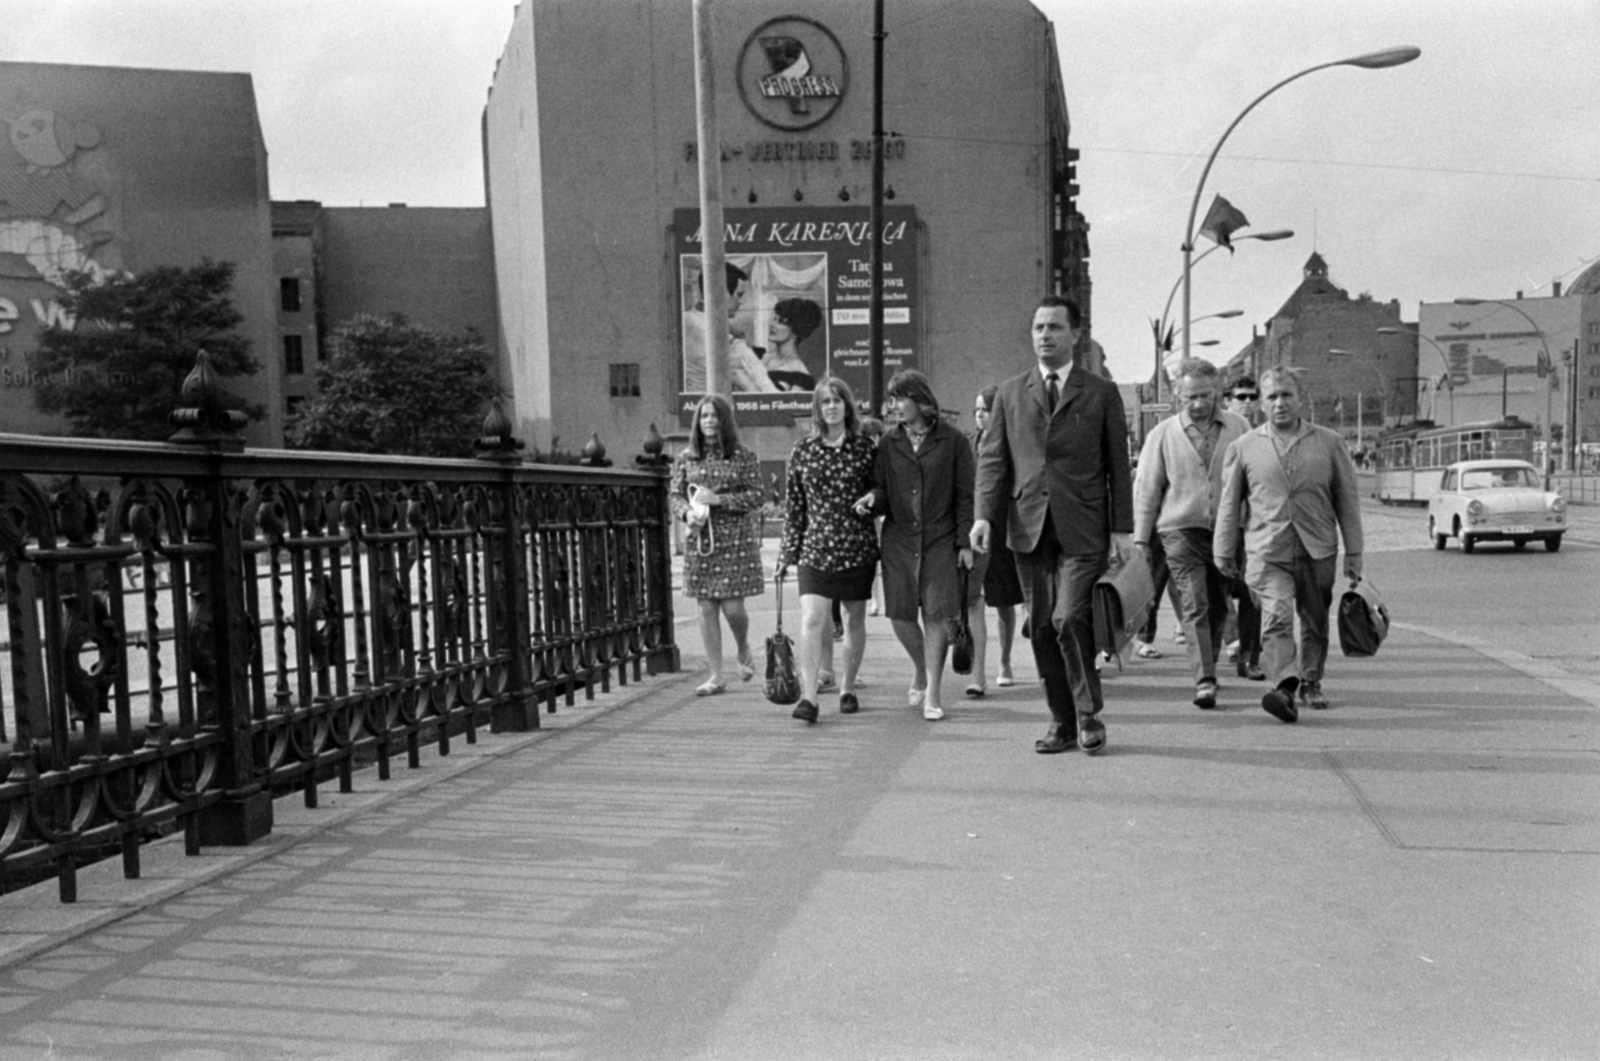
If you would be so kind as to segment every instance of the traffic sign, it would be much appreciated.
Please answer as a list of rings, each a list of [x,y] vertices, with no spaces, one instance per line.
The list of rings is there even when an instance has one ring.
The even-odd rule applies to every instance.
[[[1172,405],[1169,403],[1144,403],[1140,405],[1140,413],[1166,413],[1172,411]]]

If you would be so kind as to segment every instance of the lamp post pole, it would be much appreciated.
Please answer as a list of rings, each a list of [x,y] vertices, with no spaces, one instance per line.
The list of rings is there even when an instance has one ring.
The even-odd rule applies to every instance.
[[[1236,116],[1214,146],[1199,177],[1189,212],[1182,246],[1183,258],[1182,286],[1184,294],[1182,311],[1185,325],[1189,324],[1191,311],[1191,275],[1193,260],[1194,227],[1199,204],[1208,175],[1223,145],[1236,127],[1257,105],[1279,89],[1300,78],[1327,68],[1346,65],[1369,69],[1381,69],[1405,64],[1420,56],[1420,49],[1412,46],[1401,46],[1350,58],[1312,66],[1278,82],[1257,97]],[[1187,328],[1183,355],[1188,356]]]

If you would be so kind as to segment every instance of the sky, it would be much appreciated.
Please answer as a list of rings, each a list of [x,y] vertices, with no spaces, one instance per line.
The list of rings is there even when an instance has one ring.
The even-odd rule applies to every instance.
[[[1266,98],[1231,133],[1207,180],[1199,212],[1220,192],[1249,218],[1251,231],[1292,228],[1295,238],[1213,253],[1193,270],[1193,336],[1219,344],[1195,351],[1221,364],[1290,296],[1313,249],[1326,258],[1333,281],[1354,295],[1399,302],[1404,320],[1415,321],[1420,301],[1550,295],[1553,279],[1568,283],[1600,255],[1600,0],[1038,0],[1055,29],[1078,164],[1079,205],[1090,225],[1094,331],[1118,380],[1149,379],[1154,356],[1150,326],[1181,275],[1184,227],[1204,161],[1228,125],[1260,92],[1306,68],[1397,45],[1421,47],[1421,59],[1391,70],[1330,67],[1295,81]],[[472,206],[484,203],[479,122],[493,73],[512,25],[514,0],[7,0],[0,14],[0,59],[252,73],[276,199],[314,198],[328,205]],[[894,18],[927,18],[986,0],[887,0],[886,69],[893,69]],[[1245,311],[1235,319],[1197,320],[1233,308]]]

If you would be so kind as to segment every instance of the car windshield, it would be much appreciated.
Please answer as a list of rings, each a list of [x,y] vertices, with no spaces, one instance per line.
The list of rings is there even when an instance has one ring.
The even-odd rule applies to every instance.
[[[1465,470],[1462,474],[1462,489],[1467,490],[1513,487],[1538,487],[1533,470],[1529,468],[1513,467],[1501,467],[1499,468],[1482,468]]]

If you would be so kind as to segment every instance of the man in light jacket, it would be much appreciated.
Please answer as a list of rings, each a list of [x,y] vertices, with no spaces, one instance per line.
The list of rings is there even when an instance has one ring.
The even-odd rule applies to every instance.
[[[1222,494],[1213,543],[1213,558],[1223,574],[1234,574],[1237,543],[1242,525],[1245,549],[1245,581],[1258,598],[1262,615],[1262,661],[1272,688],[1263,698],[1263,708],[1283,722],[1297,721],[1296,693],[1313,710],[1329,707],[1321,685],[1329,644],[1329,621],[1341,534],[1345,550],[1344,574],[1354,581],[1361,577],[1363,536],[1355,468],[1338,433],[1302,419],[1303,388],[1295,370],[1274,367],[1260,378],[1268,421],[1247,433],[1228,448],[1223,473]],[[1298,656],[1293,632],[1297,613],[1301,626]]]
[[[1179,412],[1157,424],[1144,439],[1134,487],[1135,542],[1148,550],[1152,535],[1159,534],[1178,601],[1195,687],[1194,704],[1202,709],[1215,708],[1218,687],[1216,669],[1228,610],[1227,582],[1212,559],[1213,534],[1220,500],[1224,459],[1229,446],[1250,429],[1245,419],[1220,408],[1218,370],[1209,362],[1189,358],[1179,365],[1173,387]]]

